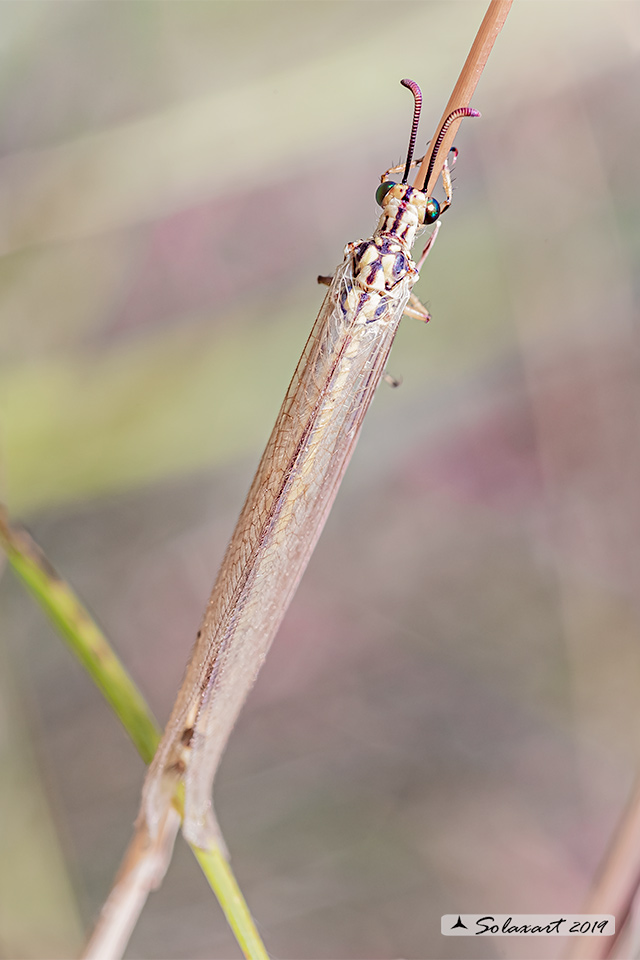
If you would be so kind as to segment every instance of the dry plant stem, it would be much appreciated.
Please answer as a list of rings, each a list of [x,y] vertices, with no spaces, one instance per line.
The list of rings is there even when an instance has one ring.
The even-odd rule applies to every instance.
[[[494,44],[503,26],[512,4],[513,0],[491,0],[488,8],[456,84],[441,118],[436,128],[436,133],[440,130],[447,117],[457,108],[468,107]],[[455,138],[461,119],[454,122],[446,133],[439,150],[438,156],[442,158],[441,162],[436,163],[426,187],[426,192],[431,195],[442,169],[442,167]],[[426,175],[435,141],[434,135],[413,184],[417,186],[422,184]]]
[[[180,787],[153,841],[143,824],[138,824],[124,857],[108,898],[102,908],[98,921],[82,955],[82,960],[112,960],[123,954],[149,893],[160,886],[171,860],[175,838],[184,815],[184,790]],[[206,850],[191,844],[191,849],[220,904],[245,958],[249,960],[270,960],[255,927],[243,896],[226,858],[226,850],[212,843]]]
[[[143,830],[136,831],[123,860],[109,896],[103,907],[98,921],[83,953],[83,960],[107,960],[122,956],[149,893],[160,886],[170,862],[176,837],[180,824],[180,814],[170,806],[154,840]]]
[[[616,933],[614,937],[578,937],[571,939],[566,956],[572,960],[604,960],[614,952],[614,947],[623,932],[623,927],[631,915],[634,902],[640,888],[640,780],[638,780],[614,836],[607,854],[582,911],[586,914],[613,914],[616,919]]]
[[[160,886],[171,860],[175,839],[184,813],[182,791],[178,791],[174,806],[170,808],[153,842],[144,828],[136,830],[124,857],[110,894],[101,911],[100,917],[82,955],[82,960],[110,960],[123,954],[149,893]],[[268,956],[253,924],[241,892],[229,867],[224,853],[219,847],[211,846],[205,850],[192,845],[192,850],[223,910],[227,920],[245,957],[251,960],[268,960]]]

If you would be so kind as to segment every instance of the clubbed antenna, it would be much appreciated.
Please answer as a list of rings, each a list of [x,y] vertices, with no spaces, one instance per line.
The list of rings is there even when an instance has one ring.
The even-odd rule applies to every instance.
[[[481,117],[480,111],[467,107],[460,107],[452,112],[445,120],[435,141],[434,147],[431,155],[427,172],[423,185],[421,189],[425,191],[434,168],[437,155],[445,135],[452,123],[456,120],[465,117]]]
[[[422,96],[420,88],[416,82],[410,79],[401,79],[401,84],[412,91],[414,98],[414,114],[407,156],[402,183],[403,184],[407,183],[415,146],[422,102]]]

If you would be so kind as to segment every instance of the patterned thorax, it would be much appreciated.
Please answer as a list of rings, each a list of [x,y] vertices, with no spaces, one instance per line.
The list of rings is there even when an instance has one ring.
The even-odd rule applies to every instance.
[[[398,238],[410,251],[415,240],[417,229],[425,223],[425,212],[428,199],[427,194],[406,184],[396,184],[385,194],[382,205],[383,211],[375,232],[375,236],[392,236]]]
[[[358,315],[357,319],[367,323],[383,319],[399,285],[403,283],[408,291],[417,279],[418,275],[410,253],[418,228],[423,224],[427,199],[426,194],[407,185],[396,184],[384,195],[383,212],[373,237],[348,246],[344,253],[353,258],[353,285],[349,284],[343,288],[341,302],[343,313],[350,311]]]

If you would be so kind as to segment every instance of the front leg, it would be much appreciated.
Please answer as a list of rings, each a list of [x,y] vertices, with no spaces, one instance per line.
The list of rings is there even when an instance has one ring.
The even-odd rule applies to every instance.
[[[405,168],[404,162],[403,164],[390,168],[381,176],[381,183],[383,183],[390,178],[393,174],[403,173]],[[424,155],[422,158],[412,160],[410,167],[410,170],[420,165],[424,159]]]
[[[439,219],[435,225],[434,229],[429,238],[416,265],[417,272],[419,272],[424,264],[435,242],[441,226],[441,222]]]

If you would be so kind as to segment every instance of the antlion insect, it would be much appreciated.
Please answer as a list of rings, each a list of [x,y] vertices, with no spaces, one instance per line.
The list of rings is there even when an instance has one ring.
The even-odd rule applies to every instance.
[[[383,373],[403,313],[428,321],[429,314],[411,291],[439,230],[439,219],[452,202],[451,179],[446,161],[442,173],[446,201],[441,204],[425,192],[447,129],[460,118],[481,115],[467,106],[450,112],[436,138],[422,188],[408,185],[422,102],[420,89],[412,79],[401,81],[414,95],[414,116],[402,180],[399,184],[387,178],[401,168],[391,168],[382,178],[375,196],[383,211],[373,237],[348,244],[333,278],[317,278],[330,286],[286,395],[221,566],[174,708],[144,783],[142,801],[132,847],[147,853],[160,844],[178,787],[184,783],[184,834],[191,844],[203,848],[222,843],[212,807],[213,780],[233,726],[281,622],[322,529],[355,446],[365,416]],[[421,227],[436,225],[417,264],[411,259],[411,248]],[[96,930],[84,957],[111,956]],[[128,859],[137,863],[135,849]]]
[[[203,847],[217,830],[211,796],[213,780],[232,728],[276,633],[321,532],[356,443],[366,413],[381,378],[403,312],[428,320],[429,315],[411,291],[436,235],[436,228],[416,266],[410,253],[419,228],[436,222],[451,203],[451,179],[445,162],[442,174],[446,200],[443,204],[407,182],[412,163],[422,99],[418,85],[412,80],[401,80],[414,94],[414,116],[402,183],[383,178],[375,196],[383,211],[373,237],[347,245],[295,372],[219,571],[177,700],[145,782],[140,816],[152,836],[181,778],[185,785],[185,816],[182,829],[189,841]],[[440,127],[423,187],[428,183],[445,132],[457,118],[481,115],[465,106],[452,112]]]

